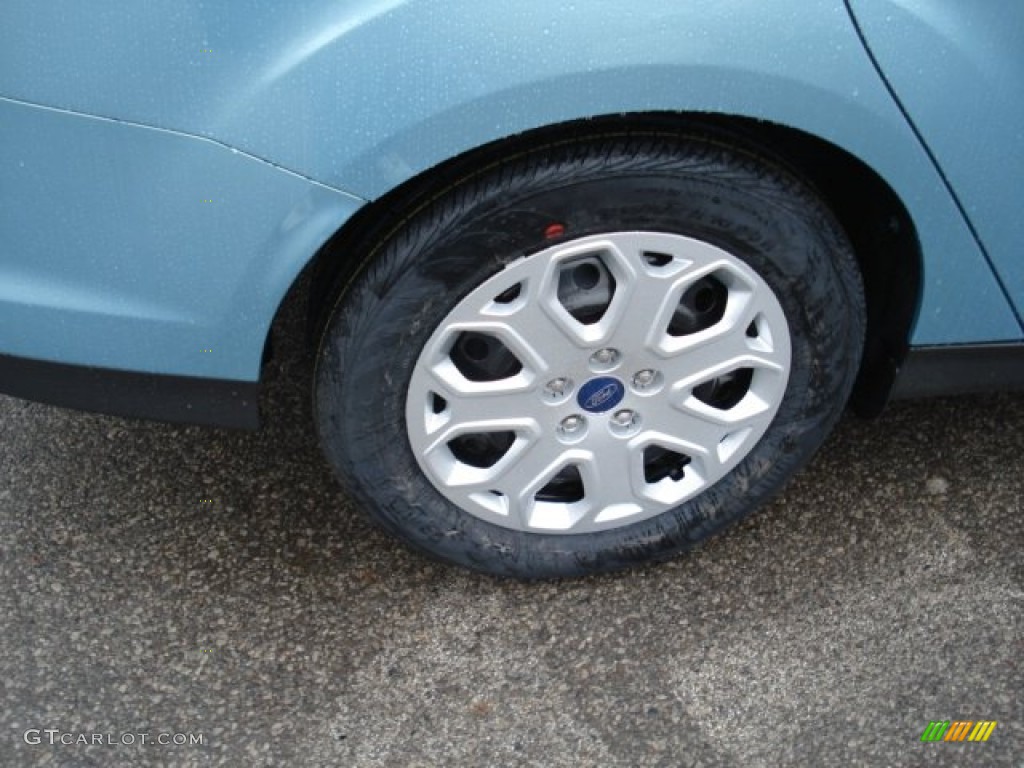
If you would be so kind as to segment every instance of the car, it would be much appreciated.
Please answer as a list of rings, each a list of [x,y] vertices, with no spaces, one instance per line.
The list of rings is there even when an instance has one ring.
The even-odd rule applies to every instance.
[[[764,504],[810,459],[847,407],[874,416],[893,398],[1024,386],[1024,219],[1016,208],[1024,166],[1024,5],[943,0],[840,0],[575,2],[432,0],[35,3],[7,0],[0,14],[0,391],[18,397],[125,416],[247,428],[258,426],[258,389],[272,324],[289,290],[308,279],[315,423],[325,455],[348,493],[383,528],[427,555],[486,573],[529,579],[575,576],[661,561],[679,554]]]

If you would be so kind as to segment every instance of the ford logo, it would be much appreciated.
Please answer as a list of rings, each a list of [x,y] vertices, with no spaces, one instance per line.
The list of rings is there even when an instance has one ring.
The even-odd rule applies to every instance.
[[[583,407],[588,410],[595,411],[599,410],[602,405],[616,395],[618,391],[618,387],[617,383],[609,383],[593,394],[589,397]]]
[[[625,388],[619,380],[612,377],[597,377],[589,381],[580,388],[577,399],[580,406],[585,410],[592,413],[604,412],[614,407],[624,398]]]

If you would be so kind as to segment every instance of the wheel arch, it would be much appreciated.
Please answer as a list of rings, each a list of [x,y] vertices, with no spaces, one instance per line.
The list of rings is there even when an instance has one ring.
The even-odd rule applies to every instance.
[[[460,176],[475,173],[511,155],[527,152],[538,146],[598,137],[603,134],[640,133],[653,130],[721,136],[783,162],[817,189],[851,239],[864,280],[869,318],[862,365],[850,403],[862,415],[877,415],[884,406],[910,346],[910,336],[921,301],[923,272],[921,250],[913,220],[893,188],[874,170],[852,154],[830,142],[794,128],[741,116],[705,113],[644,113],[614,115],[557,124],[494,141],[459,155],[414,176],[358,210],[318,251],[278,309],[279,315],[290,302],[308,297],[307,341],[314,346],[338,295],[359,270],[361,246],[399,225],[411,212],[431,199],[433,191]]]

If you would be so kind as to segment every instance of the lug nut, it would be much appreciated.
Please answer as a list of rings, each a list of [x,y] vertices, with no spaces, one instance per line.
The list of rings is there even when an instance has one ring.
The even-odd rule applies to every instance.
[[[571,415],[564,418],[560,423],[559,428],[562,433],[568,435],[574,434],[580,431],[584,424],[584,420],[582,416],[576,415]]]
[[[615,363],[619,358],[619,352],[612,348],[602,348],[594,353],[591,357],[591,362],[598,365],[605,366],[609,366]]]
[[[636,373],[633,378],[633,385],[639,389],[645,389],[653,383],[656,377],[656,372],[651,369],[643,369]]]
[[[634,424],[636,417],[635,412],[629,409],[623,409],[614,413],[612,417],[612,422],[617,426],[623,428],[628,428]]]
[[[562,396],[569,388],[571,383],[569,379],[563,377],[559,377],[547,382],[546,389],[549,395],[556,397]]]

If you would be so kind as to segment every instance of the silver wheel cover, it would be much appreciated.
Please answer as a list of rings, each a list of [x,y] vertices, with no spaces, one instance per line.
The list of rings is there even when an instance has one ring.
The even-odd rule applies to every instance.
[[[785,393],[792,352],[787,322],[777,298],[762,278],[741,260],[708,243],[675,234],[620,231],[564,242],[509,264],[460,301],[429,338],[415,365],[406,400],[406,424],[409,443],[424,474],[443,496],[473,516],[513,530],[553,534],[586,533],[620,527],[660,514],[703,492],[729,472],[750,452],[769,426]],[[488,364],[489,355],[505,361],[505,372],[486,376],[476,366]]]

